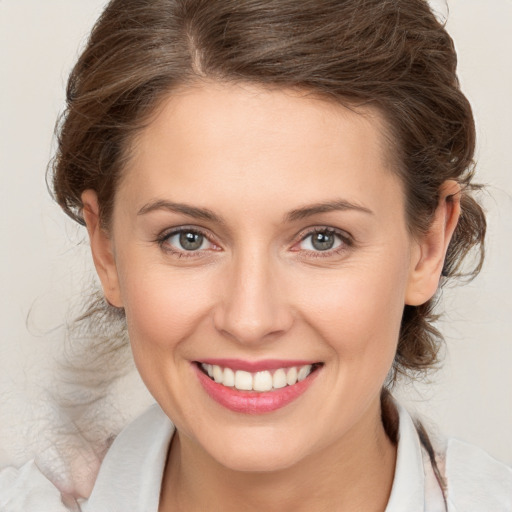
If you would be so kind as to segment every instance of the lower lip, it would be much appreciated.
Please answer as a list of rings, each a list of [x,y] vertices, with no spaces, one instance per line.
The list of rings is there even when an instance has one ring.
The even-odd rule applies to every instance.
[[[302,395],[309,387],[319,372],[319,369],[315,370],[305,379],[293,385],[267,392],[247,392],[224,386],[216,382],[207,376],[204,372],[200,370],[197,364],[192,364],[195,370],[201,384],[209,396],[218,403],[228,409],[235,412],[256,415],[271,412],[279,409],[287,405]]]

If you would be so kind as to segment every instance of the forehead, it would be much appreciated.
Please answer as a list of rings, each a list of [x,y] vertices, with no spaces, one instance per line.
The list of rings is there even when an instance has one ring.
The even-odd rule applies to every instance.
[[[205,204],[216,199],[234,202],[234,194],[243,193],[246,202],[262,200],[269,202],[293,198],[311,202],[325,200],[325,194],[357,200],[354,196],[364,191],[376,197],[388,186],[397,187],[397,181],[389,156],[386,122],[378,110],[371,107],[346,107],[301,91],[284,89],[267,89],[249,84],[204,83],[176,91],[165,98],[147,125],[139,134],[133,146],[132,156],[125,170],[120,192],[136,203],[159,196],[174,196],[181,193],[180,200],[193,200]]]

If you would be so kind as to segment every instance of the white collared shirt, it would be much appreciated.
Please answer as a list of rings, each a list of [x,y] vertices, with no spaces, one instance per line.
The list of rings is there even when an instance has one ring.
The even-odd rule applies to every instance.
[[[447,501],[446,505],[427,453],[422,447],[412,419],[403,407],[399,406],[399,438],[395,474],[391,493],[386,512],[485,512],[512,512],[512,469],[496,461],[480,449],[454,439],[447,441],[444,455]],[[169,444],[175,429],[163,411],[155,404],[122,431],[113,443],[102,464],[90,497],[79,504],[82,512],[158,512],[160,490]],[[19,470],[8,468],[0,473],[0,512],[70,512],[74,507],[63,505],[58,490],[44,477],[32,460]]]

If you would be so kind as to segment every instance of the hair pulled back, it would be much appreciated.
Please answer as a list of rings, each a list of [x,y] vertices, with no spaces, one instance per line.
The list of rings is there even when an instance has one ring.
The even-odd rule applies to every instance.
[[[461,218],[447,252],[442,281],[462,274],[462,262],[472,249],[479,249],[475,266],[464,276],[475,276],[482,264],[486,217],[470,193],[477,187],[472,185],[475,130],[470,104],[460,90],[456,74],[457,59],[452,40],[424,0],[117,0],[110,2],[93,30],[87,45],[70,76],[67,91],[67,107],[58,129],[58,147],[53,166],[53,189],[57,201],[68,215],[83,225],[81,195],[86,188],[97,191],[103,225],[108,228],[115,193],[133,139],[163,99],[175,89],[205,79],[227,82],[248,82],[270,87],[297,88],[315,93],[343,105],[370,104],[381,110],[389,126],[390,153],[396,157],[396,170],[405,186],[407,222],[413,236],[427,230],[438,202],[440,185],[449,178],[462,184]],[[399,373],[413,374],[435,365],[442,337],[432,324],[434,317],[434,298],[422,306],[405,306],[392,378]]]

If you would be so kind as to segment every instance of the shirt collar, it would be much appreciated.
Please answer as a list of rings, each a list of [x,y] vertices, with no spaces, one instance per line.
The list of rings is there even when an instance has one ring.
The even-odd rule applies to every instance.
[[[423,457],[419,438],[415,427],[411,417],[402,405],[396,404],[399,416],[399,423],[397,457],[394,477],[391,494],[385,512],[423,512],[425,508],[425,476],[423,468]]]
[[[118,510],[129,510],[135,512],[157,512],[161,485],[170,441],[174,432],[174,425],[156,403],[120,433],[114,441],[103,462],[90,498],[81,504],[83,512],[102,512]],[[421,445],[412,419],[405,409],[397,403],[399,422],[397,459],[391,495],[385,512],[425,512],[425,478]]]
[[[92,492],[88,500],[81,504],[82,512],[101,512],[124,511],[129,510],[135,512],[157,512],[159,503],[160,491],[170,441],[174,432],[174,427],[169,419],[156,403],[135,420],[118,435],[104,458]]]

